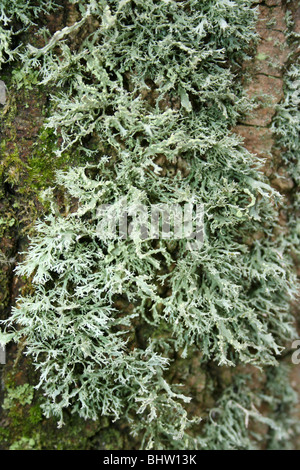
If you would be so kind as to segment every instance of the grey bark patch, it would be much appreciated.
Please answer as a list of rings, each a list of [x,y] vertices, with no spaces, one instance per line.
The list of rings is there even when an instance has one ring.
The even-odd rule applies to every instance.
[[[6,362],[6,352],[5,347],[0,344],[0,364],[5,364]]]
[[[1,80],[0,81],[0,104],[5,105],[6,101],[6,87],[5,83]]]

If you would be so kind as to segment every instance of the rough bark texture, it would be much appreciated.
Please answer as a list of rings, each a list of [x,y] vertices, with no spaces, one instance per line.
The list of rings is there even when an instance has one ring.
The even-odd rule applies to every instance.
[[[42,127],[47,115],[49,90],[37,89],[33,83],[30,90],[10,88],[12,70],[8,66],[0,78],[5,81],[8,89],[7,101],[0,109],[0,177],[0,319],[7,318],[19,292],[29,292],[32,287],[14,275],[14,267],[22,258],[21,252],[26,249],[34,222],[45,211],[38,195],[41,189],[52,184],[55,170],[71,164],[67,157],[54,159],[55,140],[50,132]],[[112,425],[105,419],[95,423],[71,417],[63,430],[57,430],[55,420],[44,420],[39,405],[40,397],[33,393],[32,387],[36,379],[30,361],[23,356],[21,347],[9,346],[7,352],[7,365],[0,365],[1,391],[0,400],[10,399],[10,406],[0,410],[0,449],[102,449],[105,441],[105,448],[118,449],[135,448],[135,443],[130,442],[127,427],[120,425]],[[250,115],[233,130],[244,138],[245,146],[253,153],[265,160],[265,171],[273,186],[288,199],[294,186],[293,181],[286,174],[286,168],[282,165],[271,128],[272,120],[276,112],[275,106],[283,99],[283,75],[291,52],[285,36],[286,25],[285,20],[286,2],[279,0],[258,1],[260,13],[257,30],[261,38],[254,58],[245,65],[245,71],[252,80],[245,80],[245,86],[250,96],[256,99],[258,106]],[[193,402],[193,413],[198,414],[215,403],[215,398],[211,391],[205,374],[197,372],[197,356],[189,361],[176,362],[176,369],[170,372],[174,381],[184,377],[188,369],[190,378],[187,385],[187,392],[200,398]],[[76,11],[70,6],[66,6],[63,14],[48,17],[49,29],[53,31],[76,20]],[[215,374],[215,383],[227,383],[233,372],[225,368],[218,369],[211,365],[210,378]],[[300,391],[300,366],[293,366],[291,373],[291,385]],[[296,27],[300,28],[296,1],[288,5],[293,11]],[[300,442],[294,435],[294,446],[299,448]],[[286,224],[286,214],[282,213],[282,226]],[[14,398],[12,392],[18,387],[18,396]],[[285,362],[290,363],[290,356],[286,356]],[[299,315],[295,305],[295,316]],[[298,406],[298,417],[300,420],[300,410]],[[279,180],[277,173],[284,177]],[[254,379],[254,387],[259,385]],[[252,374],[257,374],[250,368]]]
[[[287,43],[286,33],[287,27],[286,20],[287,2],[279,0],[261,1],[259,2],[259,16],[257,28],[260,38],[255,57],[244,67],[250,76],[250,83],[245,84],[248,95],[257,101],[257,107],[246,120],[238,125],[234,130],[244,138],[244,144],[252,153],[256,154],[265,161],[264,170],[274,188],[278,190],[288,202],[293,196],[292,194],[295,187],[293,180],[288,174],[288,170],[281,157],[281,153],[276,146],[276,139],[271,128],[272,121],[276,113],[276,106],[284,97],[284,75],[288,67],[297,58],[297,51]],[[292,364],[290,376],[291,384],[300,397],[300,367]],[[300,33],[300,14],[299,3],[296,1],[289,4],[289,8],[292,13],[294,24],[294,31]],[[300,337],[299,320],[300,316],[299,305],[296,301],[293,308]],[[284,230],[289,216],[282,210],[280,224]],[[295,416],[300,420],[300,407],[298,398],[298,404],[295,411]],[[299,449],[300,443],[300,438],[295,435],[295,447]],[[299,264],[295,260],[295,267],[299,274]]]

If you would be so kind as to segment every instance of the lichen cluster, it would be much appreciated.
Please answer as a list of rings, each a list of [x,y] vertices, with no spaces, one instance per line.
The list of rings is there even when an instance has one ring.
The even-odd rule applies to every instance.
[[[19,54],[19,47],[16,46],[16,37],[33,25],[41,13],[46,13],[52,11],[57,6],[53,0],[41,0],[37,1],[31,0],[26,1],[22,0],[17,0],[13,1],[7,0],[1,0],[0,9],[0,70],[4,63],[14,59]]]
[[[178,357],[187,359],[200,352],[199,369],[208,370],[211,363],[228,367],[250,365],[273,370],[286,342],[295,336],[289,305],[296,290],[295,279],[284,241],[276,235],[280,194],[271,188],[260,169],[259,163],[243,146],[241,139],[230,131],[241,115],[251,107],[240,85],[241,66],[256,41],[255,28],[256,11],[248,0],[184,0],[92,0],[88,2],[72,0],[81,15],[76,22],[55,33],[42,48],[31,46],[21,52],[24,76],[33,69],[39,70],[40,83],[58,90],[52,95],[53,111],[46,124],[59,136],[60,146],[56,156],[77,151],[87,161],[86,165],[57,172],[56,185],[64,195],[64,204],[56,202],[54,189],[44,194],[52,203],[48,215],[38,223],[25,260],[16,272],[33,282],[33,294],[20,298],[7,323],[7,332],[0,335],[2,342],[26,340],[26,353],[32,357],[40,376],[39,386],[44,394],[43,412],[48,416],[55,416],[63,424],[65,410],[96,420],[102,415],[126,421],[143,448],[219,448],[255,448],[262,434],[248,430],[249,418],[267,427],[279,439],[289,439],[272,415],[263,417],[256,408],[263,400],[271,402],[272,396],[255,394],[245,376],[237,374],[233,382],[220,392],[214,408],[203,410],[205,425],[189,412],[193,397],[184,394],[184,384],[167,380],[170,366]],[[189,202],[204,205],[204,242],[195,250],[188,250],[188,240],[122,239],[117,233],[112,240],[99,233],[99,206],[117,203],[124,198],[132,204],[182,204]]]

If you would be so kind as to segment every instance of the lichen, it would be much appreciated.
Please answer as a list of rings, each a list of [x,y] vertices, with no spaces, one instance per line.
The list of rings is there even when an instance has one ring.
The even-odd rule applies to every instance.
[[[31,45],[20,53],[22,64],[15,75],[15,85],[28,87],[29,82],[48,88],[52,98],[51,108],[32,155],[25,163],[20,157],[17,146],[9,144],[9,166],[19,169],[9,175],[9,184],[18,185],[22,173],[35,194],[46,187],[47,215],[35,225],[31,244],[24,262],[19,264],[17,274],[26,278],[31,287],[19,300],[6,324],[8,329],[0,338],[5,342],[12,338],[26,345],[26,354],[34,358],[38,384],[44,396],[35,411],[29,411],[29,421],[39,429],[14,438],[11,448],[43,448],[40,408],[53,424],[53,415],[72,432],[72,426],[86,427],[82,418],[95,421],[90,436],[95,437],[98,447],[135,447],[161,449],[220,449],[229,448],[250,449],[258,447],[264,433],[278,441],[287,439],[275,418],[277,397],[272,397],[274,408],[267,417],[258,410],[265,398],[252,390],[247,377],[239,375],[225,379],[226,387],[215,385],[213,367],[254,365],[264,368],[275,365],[286,344],[295,335],[289,305],[296,291],[295,277],[283,238],[277,235],[279,194],[267,182],[256,159],[243,146],[241,140],[230,131],[241,115],[252,107],[241,87],[242,64],[256,39],[254,29],[256,14],[249,0],[199,2],[195,0],[99,1],[84,2],[72,0],[78,8],[75,23],[56,32],[43,46]],[[103,204],[113,204],[125,197],[130,204],[197,203],[205,207],[205,239],[199,249],[190,252],[186,241],[125,240],[116,235],[111,241],[99,234],[98,208]],[[179,379],[172,370],[197,354],[200,379],[196,384],[191,383],[188,367]],[[200,396],[201,409],[193,417],[191,397],[186,394],[187,389]],[[87,445],[85,431],[81,442],[63,441],[61,447]],[[256,421],[264,428],[253,433],[248,421]],[[131,430],[132,442],[124,437],[123,428]],[[112,427],[112,417],[121,427]],[[211,400],[203,398],[207,389]]]

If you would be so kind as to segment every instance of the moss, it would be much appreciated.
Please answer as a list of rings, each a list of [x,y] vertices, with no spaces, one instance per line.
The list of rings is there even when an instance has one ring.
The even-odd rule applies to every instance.
[[[33,399],[34,391],[33,387],[28,384],[24,384],[13,388],[6,388],[6,396],[2,406],[4,410],[12,410],[16,404],[24,405],[31,404]]]
[[[42,412],[41,408],[39,404],[34,404],[36,405],[31,406],[29,412],[29,420],[34,426],[43,420]]]
[[[37,435],[35,439],[33,438],[29,438],[23,437],[15,441],[9,446],[9,450],[40,450],[40,446],[38,444],[38,440],[39,436]]]
[[[102,430],[99,434],[100,434],[99,439],[98,446],[103,449],[107,450],[124,449],[132,448],[133,447],[128,445],[125,433],[112,427],[108,427],[108,428]]]
[[[52,130],[42,127],[33,148],[32,153],[28,160],[28,177],[26,180],[26,186],[28,185],[36,191],[38,196],[40,195],[40,191],[45,189],[52,184],[57,170],[69,166],[72,161],[73,164],[74,160],[69,154],[62,155],[58,158],[56,158],[55,153],[58,147],[57,144],[57,139]]]
[[[55,420],[47,420],[43,417],[40,405],[41,397],[39,392],[35,391],[32,385],[25,383],[21,385],[16,385],[16,381],[20,379],[20,371],[13,368],[5,377],[5,390],[3,408],[4,412],[2,417],[5,424],[0,428],[0,439],[5,446],[11,450],[45,450],[49,449],[66,450],[74,449],[75,450],[85,449],[91,446],[92,437],[99,432],[99,423],[87,422],[77,417],[69,416],[66,422],[66,427],[62,430],[58,430]],[[30,372],[31,366],[26,364],[27,372]]]

